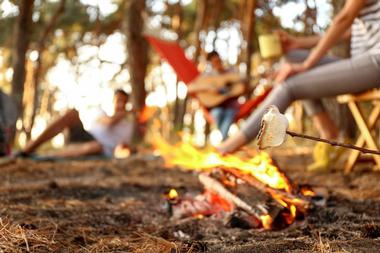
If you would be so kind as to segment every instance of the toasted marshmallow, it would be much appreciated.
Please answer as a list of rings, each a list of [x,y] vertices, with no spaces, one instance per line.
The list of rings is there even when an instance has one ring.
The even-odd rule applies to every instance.
[[[280,113],[277,107],[273,105],[269,106],[267,111],[262,118],[261,127],[260,131],[258,135],[258,143],[259,149],[263,149],[280,146],[286,139],[286,132],[288,128],[288,120],[284,115]]]

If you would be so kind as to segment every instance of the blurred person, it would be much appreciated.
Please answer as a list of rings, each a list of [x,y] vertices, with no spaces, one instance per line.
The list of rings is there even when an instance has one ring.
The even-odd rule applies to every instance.
[[[287,49],[305,49],[314,48],[302,63],[288,63],[281,68],[275,79],[278,84],[260,106],[247,120],[241,131],[221,144],[218,148],[221,153],[227,153],[235,151],[255,138],[259,131],[261,119],[268,105],[276,105],[282,113],[294,100],[317,99],[349,93],[357,93],[380,87],[380,0],[347,0],[342,10],[338,13],[324,36],[300,37],[294,37],[285,33],[281,33],[283,43]],[[322,65],[317,64],[323,62],[329,49],[340,41],[351,38],[351,58],[342,60],[332,61]],[[322,106],[314,115],[321,125],[331,121]],[[332,135],[327,137],[335,138],[337,134],[331,131]]]
[[[227,99],[221,103],[213,107],[207,108],[215,122],[217,126],[222,135],[223,140],[227,139],[230,127],[234,122],[235,117],[238,111],[239,106],[238,99],[238,95]],[[207,75],[216,76],[221,76],[228,73],[237,73],[237,71],[232,68],[225,68],[220,56],[216,51],[212,51],[207,54],[207,61],[211,64],[212,70],[209,74],[208,72]],[[217,93],[222,94],[225,92],[223,88],[215,88],[211,83],[206,86],[206,90]],[[200,89],[189,84],[188,91],[191,95],[192,94],[203,91],[205,91],[205,86]]]
[[[111,158],[116,147],[121,146],[125,148],[130,146],[132,140],[133,124],[126,119],[127,114],[126,105],[130,96],[124,91],[120,89],[115,91],[114,96],[114,113],[109,117],[103,110],[98,117],[89,124],[88,130],[85,130],[79,112],[74,109],[69,110],[50,124],[47,127],[37,138],[27,143],[24,149],[17,156],[27,156],[36,150],[39,146],[48,141],[68,127],[69,131],[69,145],[61,150],[52,153],[52,155],[60,157],[77,157],[89,155],[105,155]]]

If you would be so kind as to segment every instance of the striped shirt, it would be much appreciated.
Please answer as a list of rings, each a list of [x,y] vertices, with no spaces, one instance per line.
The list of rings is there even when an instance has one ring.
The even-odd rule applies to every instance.
[[[358,16],[355,20],[352,26],[351,45],[351,56],[357,56],[367,52],[374,53],[380,53],[380,0],[367,0],[367,4],[365,6],[360,12]]]

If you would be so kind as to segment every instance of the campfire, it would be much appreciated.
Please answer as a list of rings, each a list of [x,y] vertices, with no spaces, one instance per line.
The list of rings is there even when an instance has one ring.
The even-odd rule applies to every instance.
[[[178,166],[184,169],[197,171],[199,179],[205,190],[197,196],[180,196],[175,189],[171,189],[166,195],[169,205],[169,211],[173,218],[201,217],[213,215],[217,217],[229,217],[229,222],[242,224],[246,227],[270,229],[282,228],[291,224],[298,218],[302,218],[312,206],[314,194],[311,188],[303,187],[296,187],[276,165],[267,152],[251,153],[252,158],[243,158],[236,155],[230,155],[222,156],[212,148],[201,150],[188,143],[182,142],[175,145],[170,144],[160,137],[156,135],[154,144],[158,152],[164,159],[167,167],[173,167]]]

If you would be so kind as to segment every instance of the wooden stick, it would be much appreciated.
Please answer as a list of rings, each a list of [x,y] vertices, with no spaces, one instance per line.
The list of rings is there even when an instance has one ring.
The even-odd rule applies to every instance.
[[[296,137],[300,138],[307,139],[315,141],[327,143],[333,146],[340,146],[346,148],[357,150],[363,153],[367,153],[371,154],[380,155],[380,151],[376,150],[373,150],[360,147],[349,144],[341,143],[320,138],[312,136],[301,134],[289,131],[286,131],[286,133],[292,137]]]
[[[237,196],[232,193],[225,188],[221,183],[214,179],[204,174],[199,174],[198,178],[199,178],[200,182],[205,186],[205,188],[209,189],[215,192],[221,196],[222,197],[230,201],[236,205],[238,207],[252,215],[253,215],[258,219],[260,220],[260,216],[268,213],[268,212],[264,207],[260,205],[260,208],[257,207],[255,208],[251,206]]]

